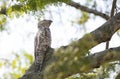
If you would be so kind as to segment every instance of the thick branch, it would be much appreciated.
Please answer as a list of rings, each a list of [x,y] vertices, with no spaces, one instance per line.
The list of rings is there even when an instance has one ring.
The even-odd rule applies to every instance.
[[[54,50],[52,49],[49,50],[46,57],[44,64],[44,68],[42,72],[34,73],[34,62],[33,64],[28,70],[24,76],[19,79],[35,79],[37,76],[37,79],[43,79],[43,72],[44,74],[44,79],[62,79],[69,75],[77,73],[82,71],[86,71],[91,69],[94,68],[99,67],[102,63],[117,60],[119,60],[120,57],[119,56],[120,54],[118,53],[120,49],[120,47],[111,49],[101,52],[97,54],[92,55],[85,58],[86,60],[83,60],[85,59],[80,57],[83,56],[84,56],[88,50],[97,45],[103,42],[110,40],[110,39],[115,32],[119,29],[120,29],[120,13],[117,14],[102,25],[97,29],[94,31],[86,35],[82,38],[67,46],[61,48],[57,51],[54,54],[54,58],[52,55]],[[89,60],[87,65],[83,62],[87,60],[88,58]],[[76,67],[74,69],[70,68],[72,67]],[[45,73],[44,73],[44,69],[45,69]],[[110,53],[110,54],[108,53],[109,51]],[[91,62],[94,61],[96,62]],[[47,68],[46,66],[47,63]],[[81,64],[80,62],[81,60]],[[62,75],[61,73],[62,71]],[[113,52],[114,51],[116,52]],[[73,60],[74,59],[76,60]]]
[[[90,49],[99,44],[103,42],[109,41],[114,33],[119,29],[120,29],[120,11],[119,13],[115,15],[115,16],[110,19],[105,23],[95,30],[88,34],[87,34],[82,38],[72,44],[71,44],[67,47],[72,46],[74,50],[74,48],[79,48],[79,50],[81,53],[82,54],[86,52]],[[67,48],[66,46],[65,48]]]
[[[117,55],[116,59],[115,58],[116,54],[115,52],[114,54],[114,52],[108,56],[107,57],[108,53],[114,49],[110,49],[106,51],[103,52],[107,52],[107,53],[97,54],[95,54],[86,58],[87,57],[81,57],[85,55],[88,50],[97,45],[103,42],[110,40],[110,39],[115,32],[119,29],[120,29],[120,13],[117,14],[101,26],[97,29],[89,34],[86,35],[82,38],[75,42],[71,44],[67,47],[64,48],[66,49],[63,49],[56,51],[55,55],[57,59],[57,60],[52,63],[52,65],[48,66],[48,68],[46,72],[44,73],[48,76],[45,76],[45,79],[49,78],[50,79],[54,78],[58,79],[62,79],[70,75],[78,73],[78,72],[87,71],[93,68],[99,67],[103,62],[114,60],[114,59],[116,60],[120,59],[119,58],[119,55]],[[105,57],[103,56],[103,60],[102,58],[101,61],[99,61],[101,56],[105,54]],[[94,59],[94,62],[96,58],[97,60],[98,61],[91,63]],[[118,49],[117,47],[114,51],[118,50]],[[72,67],[76,67],[74,69],[70,68]],[[110,58],[114,58],[110,60],[109,60]],[[118,54],[118,51],[117,53]],[[113,56],[115,57],[112,57]],[[63,64],[60,64],[61,63]],[[52,73],[49,73],[50,72]]]
[[[120,29],[120,11],[119,13],[115,15],[115,16],[110,19],[105,23],[97,29],[95,31],[91,32],[91,33],[97,42],[99,43],[107,41],[109,41],[114,33],[119,29]]]
[[[78,68],[79,67],[77,71],[76,72],[64,73],[64,75],[63,75],[59,78],[57,79],[61,79],[66,78],[71,75],[78,73],[87,72],[90,70],[95,69],[93,68],[98,68],[103,64],[108,63],[114,61],[119,61],[120,59],[120,45],[119,47],[113,48],[112,48],[99,52],[96,53],[85,57],[82,59],[80,59],[79,64]],[[76,65],[78,65],[78,64],[74,63]]]
[[[108,63],[114,61],[119,61],[120,59],[120,45],[119,47],[113,48],[112,48],[99,52],[96,53],[88,56],[86,57],[85,57],[79,61],[79,70],[75,72],[71,72],[69,75],[69,73],[62,75],[64,76],[59,79],[63,78],[66,78],[70,75],[78,73],[87,72],[90,70],[95,69],[93,68],[98,68],[103,64]],[[120,78],[118,75],[119,78],[116,79],[119,79]]]
[[[49,48],[49,52],[46,53],[46,57],[45,60],[43,64],[43,68],[41,72],[36,72],[35,69],[35,62],[33,62],[33,63],[25,73],[21,78],[18,79],[43,79],[44,69],[45,71],[46,66],[50,64],[50,63],[54,61],[54,57],[52,57],[54,50],[55,49]]]
[[[74,47],[79,46],[79,51],[83,52],[82,53],[86,52],[90,49],[99,44],[103,42],[109,41],[114,33],[118,30],[120,29],[120,11],[119,13],[115,15],[115,16],[110,19],[105,23],[95,30],[91,32],[91,33],[84,36],[83,38],[79,39],[77,43],[73,45]],[[80,45],[75,45],[78,44]],[[84,51],[82,50],[85,49]]]
[[[101,52],[97,52],[97,53],[91,55],[84,58],[84,62],[87,61],[89,61],[89,64],[88,62],[86,66],[85,64],[84,69],[83,68],[81,68],[82,70],[80,70],[86,72],[84,70],[85,68],[86,70],[85,66],[86,68],[87,67],[88,70],[95,68],[97,68],[101,65],[105,63],[113,61],[117,61],[120,60],[120,45],[119,47],[113,48],[108,49]]]
[[[116,77],[115,79],[120,79],[120,72],[119,72]]]
[[[101,17],[107,20],[109,19],[109,16],[103,13],[93,9],[91,9],[78,3],[71,1],[72,2],[68,3],[67,4],[80,10],[84,11],[88,13],[93,13],[93,14]]]

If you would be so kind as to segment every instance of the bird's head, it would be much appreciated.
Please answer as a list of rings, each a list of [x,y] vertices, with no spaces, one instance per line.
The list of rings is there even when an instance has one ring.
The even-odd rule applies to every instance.
[[[39,21],[38,24],[38,29],[40,27],[44,27],[49,28],[50,24],[51,26],[52,20],[41,20],[43,21]]]

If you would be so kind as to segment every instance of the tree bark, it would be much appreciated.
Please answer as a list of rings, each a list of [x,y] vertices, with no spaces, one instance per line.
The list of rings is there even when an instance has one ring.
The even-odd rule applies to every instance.
[[[120,60],[120,47],[113,48],[100,52],[99,52],[95,54],[89,55],[82,58],[84,62],[89,60],[89,64],[88,62],[87,65],[83,63],[80,66],[79,70],[77,70],[73,72],[71,70],[71,73],[67,73],[61,76],[59,77],[61,78],[57,78],[58,76],[55,70],[54,69],[54,68],[48,71],[51,71],[47,73],[50,73],[48,74],[55,73],[51,75],[55,75],[55,76],[48,78],[50,77],[46,77],[49,75],[43,74],[46,72],[44,72],[47,67],[54,62],[55,63],[57,63],[58,62],[60,57],[63,57],[64,53],[65,53],[66,55],[66,50],[72,47],[70,54],[71,53],[72,53],[77,50],[74,50],[77,48],[79,52],[76,53],[77,56],[78,54],[80,58],[80,55],[86,54],[87,51],[97,45],[103,42],[109,41],[114,33],[119,29],[120,29],[120,11],[119,13],[115,15],[115,16],[110,19],[105,23],[95,30],[88,34],[87,34],[82,38],[77,41],[74,41],[76,42],[69,44],[71,45],[61,47],[60,49],[61,49],[63,53],[60,53],[58,59],[57,57],[57,62],[56,59],[57,56],[56,55],[57,51],[54,52],[54,49],[50,48],[48,52],[47,53],[44,64],[44,68],[42,72],[38,72],[36,73],[34,72],[35,66],[33,61],[33,63],[30,67],[26,72],[20,79],[47,79],[47,78],[52,79],[54,78],[59,79],[67,77],[69,75],[74,74],[78,72],[82,72],[86,71],[86,67],[87,69],[87,71],[91,69],[99,67],[100,65],[104,63],[113,61]],[[66,64],[70,62],[68,60],[68,62]],[[75,64],[78,65],[80,64]],[[86,50],[83,50],[84,49]],[[57,64],[56,65],[57,67]],[[69,70],[70,72],[70,69]],[[44,77],[45,75],[45,78]]]
[[[110,17],[113,17],[114,16],[114,12],[116,7],[116,4],[117,0],[113,0],[111,11]],[[109,47],[109,41],[107,41],[106,44],[106,49],[110,48]]]
[[[119,72],[115,79],[120,79],[120,72]]]
[[[83,64],[84,68],[83,70],[82,65],[81,68],[82,70],[80,71],[85,72],[84,70],[85,68],[86,70],[85,66],[86,67],[88,68],[88,70],[95,68],[99,68],[100,66],[101,65],[105,63],[111,62],[114,61],[119,61],[120,59],[120,45],[119,47],[111,48],[105,50],[100,52],[96,52],[96,53],[88,56],[83,59],[84,61],[88,61],[89,63],[89,65],[86,65],[84,66]]]
[[[110,18],[107,14],[101,12],[87,7],[73,1],[68,2],[70,3],[66,3],[69,5],[76,8],[77,9],[87,12],[87,13],[91,13],[95,15],[99,16],[107,20]]]

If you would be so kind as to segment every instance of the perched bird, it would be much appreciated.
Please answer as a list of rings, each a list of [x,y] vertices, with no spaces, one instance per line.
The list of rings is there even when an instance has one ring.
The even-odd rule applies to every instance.
[[[36,69],[34,70],[38,71],[42,71],[41,70],[43,66],[44,61],[47,51],[51,45],[51,33],[49,28],[52,22],[51,20],[43,20],[39,22],[38,23],[38,31],[35,38],[35,48],[33,49],[35,49],[34,53],[35,57],[35,63],[36,67],[35,65]]]

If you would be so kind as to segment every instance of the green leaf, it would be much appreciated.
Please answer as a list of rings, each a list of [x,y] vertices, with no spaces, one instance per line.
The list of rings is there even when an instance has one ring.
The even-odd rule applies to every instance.
[[[82,16],[80,18],[78,22],[79,24],[83,24],[88,21],[89,17],[88,13],[84,12],[82,12]]]
[[[32,55],[27,53],[24,51],[24,54],[23,54],[26,59],[27,57],[27,61],[28,59],[31,64],[33,61],[33,56]]]
[[[0,67],[4,66],[3,65],[2,61],[1,63],[0,61]]]
[[[12,68],[15,68],[16,67],[17,59],[14,59],[11,64]]]
[[[6,16],[2,14],[0,16],[0,31],[4,30],[5,29],[4,25],[6,22]]]

